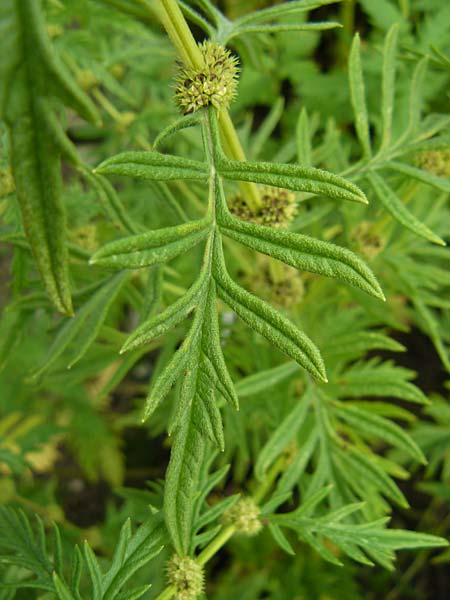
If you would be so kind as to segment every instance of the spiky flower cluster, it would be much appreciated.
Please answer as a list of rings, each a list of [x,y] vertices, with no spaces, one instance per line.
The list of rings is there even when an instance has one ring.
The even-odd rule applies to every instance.
[[[254,293],[278,308],[288,309],[294,306],[300,302],[304,295],[305,290],[302,275],[297,269],[281,263],[274,264],[272,260],[266,256],[260,255],[258,259],[257,267],[252,274],[247,277],[247,284]]]
[[[72,230],[70,234],[71,240],[82,248],[90,252],[93,252],[98,249],[97,228],[94,224],[87,224],[74,230]]]
[[[288,226],[295,216],[297,211],[295,194],[288,190],[281,188],[269,186],[262,186],[260,197],[261,201],[261,206],[257,213],[253,212],[243,200],[241,196],[236,196],[229,201],[229,208],[231,213],[243,220],[252,222],[267,226],[278,228],[284,228]]]
[[[175,95],[177,103],[185,114],[189,114],[211,104],[218,109],[227,108],[234,98],[236,94],[238,78],[238,60],[224,47],[210,41],[205,41],[200,47],[204,65],[199,69],[191,68],[181,65],[176,81],[176,91]]]
[[[228,524],[232,524],[236,526],[236,533],[239,535],[249,536],[248,537],[257,535],[261,530],[263,526],[260,520],[260,508],[251,497],[243,497],[225,512],[223,516],[224,523]]]
[[[372,223],[368,221],[361,221],[351,235],[351,240],[357,252],[363,255],[369,261],[374,259],[383,249],[385,245],[385,241],[380,236],[374,229]]]
[[[443,149],[441,150],[433,150],[421,152],[416,156],[415,161],[417,166],[430,173],[440,177],[446,177],[450,175],[450,149]]]
[[[177,600],[194,600],[199,597],[203,591],[204,583],[204,575],[202,567],[189,557],[182,557],[174,554],[168,562],[166,567],[168,580],[170,584],[175,586],[177,592],[175,596]]]

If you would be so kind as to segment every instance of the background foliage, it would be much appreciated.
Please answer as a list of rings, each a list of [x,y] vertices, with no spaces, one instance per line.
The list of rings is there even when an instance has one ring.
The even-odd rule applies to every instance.
[[[178,597],[167,581],[164,564],[174,552],[205,565],[205,594],[211,598],[389,598],[447,598],[449,593],[447,539],[450,526],[450,415],[448,403],[450,277],[448,269],[450,144],[449,139],[450,7],[441,0],[307,0],[283,3],[196,0],[179,3],[198,42],[208,38],[227,46],[239,59],[239,87],[230,111],[248,161],[234,161],[213,109],[182,117],[173,98],[177,53],[160,22],[161,3],[148,0],[3,0],[0,9],[0,182],[2,310],[0,331],[0,599],[144,599]],[[287,189],[295,195],[296,210],[279,216],[245,203],[253,183]]]

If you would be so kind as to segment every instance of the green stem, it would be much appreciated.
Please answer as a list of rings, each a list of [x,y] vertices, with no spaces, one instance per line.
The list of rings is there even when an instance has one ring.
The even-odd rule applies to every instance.
[[[120,123],[122,122],[122,115],[112,104],[106,97],[102,92],[99,87],[95,86],[91,92],[94,97],[98,102],[106,111],[111,117],[115,122]]]
[[[241,145],[230,116],[227,110],[222,110],[219,116],[219,125],[225,153],[232,158],[242,162],[246,161],[245,153]],[[245,202],[256,215],[261,207],[261,202],[257,188],[254,183],[246,182],[240,182],[239,186]]]
[[[158,596],[156,600],[168,600],[172,598],[177,592],[177,588],[173,585],[168,586],[170,587],[165,588],[165,590],[160,594]]]
[[[198,565],[203,566],[227,543],[236,532],[236,525],[230,524],[222,529],[217,535],[202,551],[196,558],[195,561]],[[286,456],[283,455],[277,460],[269,471],[265,479],[259,485],[252,496],[256,503],[260,503],[270,490],[279,474],[285,468],[286,462]],[[164,590],[155,600],[169,600],[174,597],[177,591],[176,587],[172,585]]]
[[[197,69],[203,67],[203,58],[199,48],[180,9],[176,0],[159,0],[158,5],[160,19],[168,35],[183,61],[189,67]],[[220,132],[225,151],[231,158],[240,161],[246,161],[245,154],[231,119],[227,110],[222,110],[219,119]],[[261,205],[257,187],[254,183],[242,182],[240,186],[244,200],[253,212],[257,213]]]
[[[340,39],[338,56],[340,64],[344,65],[347,63],[348,55],[354,30],[355,14],[355,0],[346,0],[341,4],[340,19],[342,25],[342,29],[340,33]]]
[[[272,487],[276,479],[280,473],[286,466],[286,456],[282,454],[274,464],[267,474],[266,478],[262,481],[255,491],[252,496],[254,501],[259,505]]]
[[[234,534],[236,531],[236,526],[231,524],[224,528],[197,557],[196,561],[200,566],[204,566],[225,544]]]
[[[409,0],[399,0],[400,9],[401,9],[403,16],[407,19],[409,18],[410,14],[410,5]]]
[[[159,14],[162,23],[172,42],[185,64],[197,69],[203,67],[203,59],[199,48],[180,9],[176,0],[159,0],[158,4],[160,9]]]

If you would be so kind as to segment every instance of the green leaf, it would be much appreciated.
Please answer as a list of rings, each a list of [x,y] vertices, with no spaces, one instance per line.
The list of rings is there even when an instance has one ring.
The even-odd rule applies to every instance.
[[[0,511],[0,552],[3,563],[18,566],[21,570],[25,569],[31,577],[27,576],[15,582],[14,588],[31,587],[42,590],[54,592],[53,574],[57,569],[56,564],[52,563],[47,550],[45,536],[45,528],[40,518],[36,516],[34,529],[23,511],[1,506]],[[62,573],[57,574],[62,578]]]
[[[350,95],[355,118],[355,125],[358,138],[361,145],[364,157],[371,157],[371,149],[369,129],[369,124],[366,101],[364,80],[361,62],[360,49],[360,38],[358,32],[354,37],[351,48],[349,58],[349,75]]]
[[[162,548],[163,531],[160,518],[156,515],[151,517],[132,534],[130,522],[126,521],[122,527],[117,545],[115,549],[111,564],[104,575],[96,557],[87,541],[84,546],[84,558],[90,576],[93,594],[93,600],[121,600],[125,598],[140,598],[149,587],[148,585],[130,590],[123,590],[129,581],[138,570],[159,554]]]
[[[113,222],[117,221],[127,233],[135,234],[139,233],[139,227],[133,221],[128,214],[117,193],[113,187],[106,178],[96,173],[92,173],[89,169],[83,166],[78,168],[82,174],[97,192],[100,199],[105,207],[105,210]]]
[[[62,186],[59,144],[54,139],[54,120],[53,110],[49,97],[55,95],[72,107],[81,115],[94,121],[98,120],[97,111],[84,93],[78,89],[53,52],[46,31],[40,0],[4,0],[0,8],[0,24],[4,29],[0,44],[2,59],[0,66],[0,115],[4,120],[9,131],[11,146],[11,160],[23,225],[40,273],[48,293],[56,307],[63,313],[72,314],[72,308],[67,264],[68,258],[65,240],[66,236],[66,219],[62,196]]]
[[[206,450],[206,440],[200,424],[202,420],[201,408],[195,400],[188,413],[182,421],[177,429],[171,452],[171,456],[166,476],[164,496],[164,514],[167,528],[171,536],[172,542],[177,553],[181,555],[186,555],[190,546],[191,534],[193,527],[193,506],[195,497],[200,491],[200,473]],[[183,385],[190,384],[185,381]]]
[[[381,111],[382,123],[381,144],[380,149],[382,150],[389,147],[391,139],[392,119],[394,106],[395,94],[396,54],[397,56],[397,44],[399,28],[399,24],[394,24],[389,30],[385,40],[383,55],[382,88],[382,102]]]
[[[261,371],[253,375],[251,375],[240,380],[236,385],[236,391],[239,397],[244,397],[259,394],[259,393],[270,389],[281,382],[295,374],[299,371],[298,363],[289,361],[273,368]]]
[[[224,445],[221,417],[214,394],[217,390],[233,407],[238,408],[238,400],[234,387],[223,358],[220,342],[216,305],[216,294],[214,282],[209,280],[208,286],[199,296],[196,314],[188,334],[183,342],[154,382],[146,403],[144,419],[148,418],[168,392],[173,384],[185,371],[177,406],[169,427],[169,435],[181,427],[194,401],[202,408],[195,413],[198,427],[203,431],[204,435],[208,437],[222,449]]]
[[[233,28],[227,36],[227,42],[233,39],[248,34],[263,33],[276,33],[294,31],[323,31],[343,27],[340,23],[331,21],[319,22],[279,24],[263,24],[239,26]]]
[[[375,534],[371,535],[373,541],[387,548],[394,550],[424,548],[437,548],[449,546],[449,542],[445,539],[441,537],[424,533],[401,530],[397,530],[383,530]]]
[[[384,300],[384,295],[374,275],[366,264],[351,251],[341,247],[297,233],[280,230],[242,221],[227,214],[219,217],[220,229],[227,236],[253,249],[266,254],[298,269],[340,279],[347,283],[353,285],[378,298]]]
[[[325,488],[316,493],[310,500],[307,510],[302,509],[302,505],[293,512],[280,515],[274,515],[270,517],[271,522],[281,527],[286,527],[295,531],[299,537],[308,543],[326,560],[336,564],[341,564],[336,557],[324,544],[322,538],[328,539],[345,553],[353,559],[364,564],[372,564],[363,552],[387,568],[391,568],[394,557],[393,550],[418,547],[439,547],[449,545],[444,539],[434,536],[399,530],[386,530],[385,526],[388,519],[380,519],[366,523],[358,524],[342,521],[363,507],[363,503],[350,504],[318,518],[312,518],[308,516],[312,510],[324,497],[329,490]]]
[[[129,581],[138,570],[159,554],[162,548],[161,543],[163,536],[163,530],[161,526],[161,520],[157,514],[146,521],[133,535],[131,530],[130,521],[126,521],[122,527],[118,542],[115,548],[111,563],[107,571],[103,574],[97,559],[89,544],[85,541],[84,548],[84,559],[90,576],[92,588],[92,600],[111,600],[136,599],[141,597],[149,588],[148,584],[138,588],[123,590]]]
[[[303,423],[309,408],[309,400],[305,394],[298,403],[288,415],[284,418],[280,424],[271,435],[268,440],[259,453],[255,465],[255,474],[258,480],[262,481],[267,471],[273,463],[282,453],[285,449],[296,436]]]
[[[175,382],[187,366],[195,349],[199,334],[199,328],[198,321],[196,318],[187,336],[178,350],[174,354],[161,373],[152,384],[150,391],[147,397],[144,410],[143,421],[149,418],[160,403],[167,395]]]
[[[346,333],[342,335],[333,336],[328,342],[324,351],[324,355],[332,356],[333,358],[342,357],[347,359],[347,361],[353,357],[357,358],[370,351],[375,350],[384,350],[392,352],[401,352],[407,350],[404,346],[395,340],[379,332],[367,331],[362,331],[353,333]]]
[[[62,197],[61,165],[58,153],[46,133],[45,122],[45,110],[39,100],[28,96],[30,104],[30,114],[19,118],[10,126],[11,154],[17,196],[21,210],[23,226],[48,294],[55,305],[62,313],[73,314],[67,265],[68,255],[65,242],[66,218]]]
[[[335,4],[343,0],[293,0],[295,1],[284,2],[273,7],[265,8],[257,11],[253,11],[247,15],[245,15],[237,20],[237,23],[249,23],[270,21],[291,14],[305,12],[324,6],[331,4]]]
[[[419,294],[415,291],[411,294],[411,299],[419,317],[420,317],[421,325],[430,337],[442,362],[447,372],[450,372],[450,361],[448,351],[442,335],[440,324],[434,315],[432,310],[427,306]]]
[[[313,548],[325,561],[329,562],[334,565],[342,567],[343,563],[329,550],[323,542],[316,537],[310,532],[303,529],[299,534],[299,539],[303,540]]]
[[[3,0],[0,10],[0,23],[4,29],[2,37],[2,60],[0,66],[0,114],[4,114],[7,119],[12,112],[21,111],[25,102],[23,86],[25,71],[33,77],[32,86],[40,95],[56,95],[73,108],[85,119],[98,123],[99,117],[97,110],[88,97],[76,84],[63,64],[54,52],[47,34],[46,25],[43,15],[41,0],[21,0],[20,4],[14,0]],[[29,52],[30,47],[33,51]]]
[[[53,580],[54,586],[58,596],[58,600],[76,600],[75,596],[73,596],[67,586],[58,575],[55,571],[53,574]]]
[[[372,361],[364,364],[356,364],[345,371],[337,380],[330,383],[330,387],[333,393],[342,398],[354,398],[378,396],[383,397],[392,397],[420,404],[428,404],[427,398],[419,388],[407,380],[413,375],[410,371],[406,371],[398,367],[392,366],[389,362],[379,364],[376,362]]]
[[[278,482],[276,490],[281,494],[292,490],[301,480],[303,474],[311,459],[319,441],[319,437],[317,429],[313,429],[304,443],[300,444],[299,451],[286,468]]]
[[[285,101],[283,97],[277,97],[270,111],[261,124],[253,137],[249,150],[250,158],[257,158],[263,150],[280,120],[282,116],[285,105]]]
[[[419,61],[414,71],[410,89],[409,108],[409,120],[407,129],[403,137],[406,139],[417,131],[420,121],[422,109],[424,84],[425,77],[428,63],[428,59],[426,58]]]
[[[102,600],[122,600],[124,589],[137,571],[158,555],[162,548],[162,541],[164,537],[164,533],[159,516],[152,516],[132,534],[128,520],[123,526],[114,554],[111,565],[103,577],[102,583],[103,591]],[[140,598],[150,586],[146,585],[126,592],[125,598]]]
[[[91,581],[93,596],[93,600],[101,600],[103,595],[102,577],[102,573],[97,559],[92,549],[86,540],[83,547],[84,560],[88,570]]]
[[[410,436],[399,426],[388,419],[352,405],[341,403],[338,408],[338,413],[341,418],[354,427],[357,432],[361,435],[367,435],[371,438],[378,438],[405,452],[422,464],[426,464],[427,460],[418,446]]]
[[[205,323],[202,340],[203,363],[211,381],[214,382],[215,387],[221,394],[229,404],[238,410],[239,406],[238,396],[224,359],[221,344],[217,310],[216,305],[216,287],[214,282],[210,282],[209,292],[206,301],[204,317]]]
[[[203,435],[217,445],[220,450],[224,451],[224,443],[222,419],[216,400],[216,391],[220,392],[231,405],[237,407],[237,398],[223,360],[218,331],[217,317],[215,304],[216,300],[215,282],[211,281],[206,295],[200,303],[192,328],[197,333],[191,348],[189,359],[186,366],[185,376],[181,385],[177,408],[172,417],[169,427],[169,436],[173,433],[190,413],[189,410],[194,402],[200,407],[195,417],[199,428],[203,431]],[[218,355],[220,355],[228,380],[224,384],[215,367]],[[230,390],[226,385],[232,386]],[[217,336],[213,331],[217,330]]]
[[[388,0],[377,0],[376,4],[374,4],[373,0],[360,0],[359,2],[363,11],[368,15],[370,24],[382,31],[386,31],[394,24],[399,23],[403,28],[404,20],[402,14],[398,5],[398,3],[393,3]]]
[[[408,176],[433,187],[439,191],[446,193],[450,193],[450,181],[427,172],[421,169],[406,164],[393,161],[389,161],[385,166],[390,169]]]
[[[143,585],[133,589],[129,590],[128,590],[120,595],[119,600],[137,600],[139,599],[152,587],[151,584],[147,584],[149,585]]]
[[[277,544],[289,555],[295,555],[295,552],[292,547],[290,543],[283,532],[279,526],[273,523],[269,523],[269,530]]]
[[[154,152],[146,151],[148,152],[125,152],[112,157],[103,162],[95,169],[95,173],[129,176],[139,179],[149,180],[153,181],[158,180],[166,181],[171,180],[193,180],[206,181],[209,173],[206,164],[185,158]]]
[[[329,485],[323,487],[307,497],[307,499],[303,500],[297,509],[292,513],[290,518],[297,520],[308,516],[313,513],[314,509],[320,505],[324,499],[328,497],[333,486]],[[283,517],[279,518],[282,523]]]
[[[198,112],[193,114],[184,115],[168,126],[161,131],[158,135],[154,141],[153,146],[155,152],[159,146],[169,137],[180,131],[194,126],[199,124],[199,116]]]
[[[296,361],[300,365],[321,381],[327,381],[324,364],[319,351],[312,341],[291,322],[266,303],[237,285],[229,276],[223,261],[222,251],[216,241],[214,275],[216,282],[218,295],[225,303],[253,329],[262,335],[281,350]]]
[[[56,336],[42,365],[33,373],[33,377],[38,377],[48,370],[66,350],[65,358],[69,369],[83,357],[97,337],[110,309],[127,278],[123,273],[113,277],[104,285],[76,312],[75,316],[67,320]],[[76,340],[76,344],[72,343]]]
[[[211,228],[211,222],[208,217],[200,220],[188,222],[177,226],[164,228],[114,241],[108,244],[95,253],[89,263],[105,267],[124,269],[137,269],[168,261],[189,250],[206,238]]]
[[[303,106],[297,124],[296,136],[297,144],[297,158],[300,165],[308,167],[312,166],[311,134],[309,120],[306,108]]]
[[[217,159],[217,168],[220,174],[227,179],[251,182],[279,187],[295,191],[324,195],[334,199],[348,200],[367,204],[367,200],[364,194],[358,187],[339,176],[323,170],[291,164],[282,164],[266,162],[243,162],[230,160],[222,156]]]
[[[145,344],[162,335],[183,321],[195,307],[197,305],[204,283],[204,277],[200,277],[183,296],[167,308],[162,312],[153,316],[142,324],[132,333],[123,346],[120,353],[135,349]]]
[[[347,483],[350,489],[353,489],[360,498],[366,499],[368,491],[371,494],[375,493],[382,494],[404,508],[409,508],[408,502],[404,495],[393,480],[378,463],[371,454],[353,447],[344,452],[341,448],[334,449],[333,458],[333,462],[342,477]]]
[[[424,224],[417,219],[405,206],[400,199],[385,181],[375,172],[371,172],[366,175],[378,199],[389,213],[402,225],[417,235],[439,245],[445,245],[444,241],[434,233]]]

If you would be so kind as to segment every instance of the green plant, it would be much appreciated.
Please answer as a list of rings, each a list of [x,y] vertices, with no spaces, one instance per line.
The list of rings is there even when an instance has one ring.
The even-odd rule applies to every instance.
[[[208,0],[47,0],[5,0],[0,8],[1,232],[10,284],[0,325],[0,484],[0,598],[44,598],[112,600],[224,597],[314,598],[335,593],[341,565],[349,576],[341,597],[365,597],[358,580],[367,566],[392,570],[396,550],[423,548],[397,587],[387,579],[385,595],[403,593],[433,549],[447,545],[448,519],[441,524],[425,513],[416,532],[407,524],[410,489],[397,483],[415,471],[436,480],[442,468],[442,480],[419,484],[441,511],[448,503],[448,417],[443,399],[429,396],[411,381],[422,366],[392,359],[416,336],[430,340],[439,369],[450,370],[448,312],[448,253],[444,246],[449,234],[449,118],[443,101],[448,83],[450,11],[444,2],[381,1],[376,9],[366,0],[300,0],[265,6],[227,6],[224,13]],[[226,544],[232,559],[229,571],[208,568]],[[367,44],[363,47],[354,19],[367,29]],[[265,576],[267,555],[275,555],[277,566]],[[81,498],[74,516],[70,497],[79,493]],[[138,454],[138,480],[130,461]],[[81,515],[90,502],[93,518]],[[316,66],[326,56],[326,73]],[[319,8],[325,20],[314,19]]]

